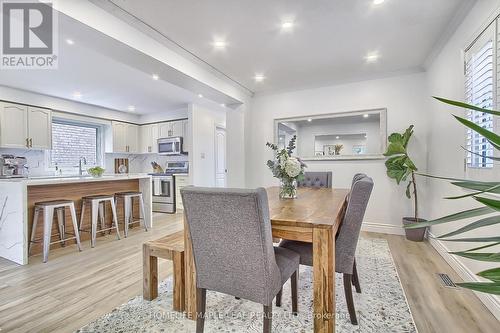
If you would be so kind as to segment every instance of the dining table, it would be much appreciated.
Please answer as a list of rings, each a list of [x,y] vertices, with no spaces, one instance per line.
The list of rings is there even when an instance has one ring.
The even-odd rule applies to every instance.
[[[336,188],[310,188],[302,187],[297,189],[297,199],[279,199],[280,188],[276,186],[267,188],[269,207],[269,213],[272,229],[273,238],[277,238],[312,243],[313,253],[313,312],[314,332],[335,332],[336,307],[335,302],[335,236],[338,230],[345,212],[349,190]],[[186,220],[184,218],[185,256],[185,306],[186,316],[191,319],[195,319],[197,311],[196,288],[196,273],[192,251],[191,242],[187,228]]]

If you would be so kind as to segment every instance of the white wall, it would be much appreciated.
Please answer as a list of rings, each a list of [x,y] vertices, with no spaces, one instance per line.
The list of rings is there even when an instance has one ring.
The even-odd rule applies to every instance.
[[[273,128],[274,119],[279,118],[344,112],[367,109],[387,108],[388,133],[396,131],[401,132],[411,124],[415,124],[415,136],[410,147],[411,152],[417,165],[425,172],[427,161],[426,147],[428,120],[426,116],[427,104],[427,92],[425,88],[425,73],[397,77],[298,91],[267,95],[257,95],[252,102],[252,106],[247,115],[246,131],[247,153],[247,187],[279,185],[266,166],[266,161],[273,157],[272,152],[264,147],[267,141],[272,142],[274,137]],[[375,224],[382,224],[382,230],[390,232],[401,232],[401,216],[412,216],[411,202],[404,197],[404,186],[398,186],[386,176],[385,160],[371,160],[367,161],[308,161],[308,171],[333,171],[333,186],[348,188],[355,173],[363,171],[374,179],[375,187],[367,212],[365,222]],[[424,190],[425,182],[422,182],[420,190]]]
[[[480,28],[500,5],[499,1],[491,0],[482,0],[477,3],[428,69],[427,75],[428,95],[439,96],[464,101],[463,50],[472,39],[478,33]],[[457,108],[453,108],[428,98],[430,115],[434,119],[430,122],[431,130],[429,134],[429,153],[428,168],[430,173],[444,176],[462,178],[467,176],[464,171],[464,151],[459,147],[465,143],[465,129],[453,118],[451,114],[463,115],[463,111]],[[451,200],[444,200],[443,197],[466,193],[444,181],[430,181],[427,196],[428,216],[434,218],[478,206],[473,199]],[[458,257],[448,258],[468,281],[474,277],[466,275],[499,265],[475,261]],[[470,249],[484,244],[443,242],[436,244],[444,251],[448,250],[453,251]],[[500,235],[500,225],[496,225],[468,233],[467,237]],[[457,229],[466,223],[460,222],[440,225],[432,228],[432,234],[441,235]],[[476,175],[475,179],[482,180],[488,180],[495,177],[498,182],[499,171],[498,167],[492,172],[483,172]],[[486,301],[486,305],[496,303],[497,317],[500,313],[500,303],[498,297],[493,302],[490,297]],[[498,252],[499,248],[489,248],[487,252]],[[489,297],[479,294],[484,299]]]

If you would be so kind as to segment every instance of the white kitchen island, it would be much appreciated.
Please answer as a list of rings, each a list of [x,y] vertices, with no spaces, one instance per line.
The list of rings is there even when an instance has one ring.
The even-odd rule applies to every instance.
[[[142,191],[145,208],[145,222],[151,229],[152,225],[152,195],[151,176],[144,174],[131,174],[127,175],[105,175],[99,178],[87,177],[41,177],[17,179],[0,179],[0,257],[4,258],[23,265],[28,263],[28,248],[33,216],[33,202],[58,199],[67,199],[74,200],[77,210],[77,216],[79,217],[81,197],[85,195],[106,194],[112,194],[123,191]],[[84,242],[87,236],[82,232],[81,237]],[[37,229],[41,227],[44,223],[39,223]],[[118,214],[120,221],[120,211],[118,207]],[[67,223],[72,222],[67,218]],[[86,217],[91,215],[87,212]]]

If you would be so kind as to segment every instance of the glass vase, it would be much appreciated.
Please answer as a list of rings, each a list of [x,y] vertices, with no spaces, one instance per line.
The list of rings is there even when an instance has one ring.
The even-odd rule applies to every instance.
[[[297,197],[297,181],[295,180],[281,180],[280,186],[280,190],[279,195],[280,199],[296,199]]]

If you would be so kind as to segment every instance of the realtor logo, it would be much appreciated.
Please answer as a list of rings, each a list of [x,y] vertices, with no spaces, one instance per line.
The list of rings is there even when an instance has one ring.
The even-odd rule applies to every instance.
[[[57,15],[52,6],[52,2],[39,2],[35,0],[0,0],[1,8],[1,62],[0,69],[57,69]]]

